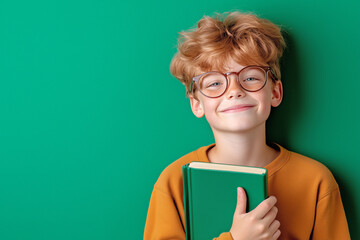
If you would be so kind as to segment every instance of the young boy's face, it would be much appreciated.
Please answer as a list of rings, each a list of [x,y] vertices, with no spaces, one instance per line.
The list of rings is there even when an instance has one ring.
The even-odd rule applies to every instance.
[[[281,81],[276,81],[275,83],[269,78],[264,88],[256,92],[248,92],[243,89],[236,80],[236,74],[229,75],[229,85],[225,93],[221,96],[217,98],[209,98],[203,95],[197,90],[195,91],[194,95],[190,94],[189,96],[193,113],[198,117],[205,116],[213,131],[216,132],[243,132],[251,130],[265,123],[269,116],[271,107],[276,107],[281,103],[282,97],[282,86]],[[246,67],[237,63],[232,60],[226,65],[228,72],[237,72]]]

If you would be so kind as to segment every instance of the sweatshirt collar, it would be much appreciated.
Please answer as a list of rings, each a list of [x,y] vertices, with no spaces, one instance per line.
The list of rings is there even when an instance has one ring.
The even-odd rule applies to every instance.
[[[280,154],[272,161],[267,165],[264,167],[267,169],[268,173],[268,178],[269,178],[282,168],[288,161],[290,156],[290,151],[289,151],[280,145],[276,143],[271,143],[270,146],[273,147],[277,148],[280,152]],[[197,155],[198,161],[205,162],[210,162],[208,158],[207,153],[211,148],[215,146],[215,144],[210,144],[210,145],[202,147],[197,150]]]

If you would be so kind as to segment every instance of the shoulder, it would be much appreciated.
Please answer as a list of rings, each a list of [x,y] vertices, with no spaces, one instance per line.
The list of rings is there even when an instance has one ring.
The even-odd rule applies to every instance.
[[[305,156],[301,154],[284,149],[284,151],[288,151],[288,160],[285,166],[285,169],[290,172],[293,179],[298,179],[298,182],[303,181],[304,184],[308,183],[309,184],[316,188],[319,194],[319,197],[325,196],[327,194],[333,191],[338,189],[338,185],[333,175],[329,169],[322,163],[309,157]]]
[[[330,170],[322,163],[316,160],[311,158],[295,152],[289,151],[289,164],[291,165],[293,164],[295,168],[297,166],[298,170],[304,173],[307,173],[307,175],[310,175],[315,178],[322,178],[330,180],[333,180],[333,176]]]
[[[187,154],[173,162],[169,165],[163,170],[155,184],[155,188],[160,191],[171,194],[172,195],[174,189],[182,188],[182,167],[185,165],[194,161],[206,161],[206,151],[213,145],[208,145],[210,146],[205,146]]]

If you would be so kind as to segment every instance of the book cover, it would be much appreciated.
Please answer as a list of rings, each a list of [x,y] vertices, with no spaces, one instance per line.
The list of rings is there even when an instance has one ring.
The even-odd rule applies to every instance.
[[[187,240],[195,240],[212,239],[219,236],[221,233],[230,231],[237,200],[237,187],[244,188],[247,195],[247,211],[251,211],[252,209],[256,208],[258,204],[268,197],[267,184],[267,170],[262,168],[201,162],[193,162],[183,166],[184,205],[185,211],[185,230]]]

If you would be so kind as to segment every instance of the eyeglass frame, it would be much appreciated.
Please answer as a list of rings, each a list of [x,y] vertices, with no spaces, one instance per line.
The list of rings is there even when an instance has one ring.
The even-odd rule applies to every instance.
[[[278,79],[275,74],[273,70],[270,66],[249,65],[241,69],[240,71],[236,72],[230,72],[224,73],[216,71],[212,71],[203,73],[192,78],[191,84],[190,87],[190,92],[194,91],[193,85],[194,81],[196,85],[199,89],[200,93],[209,98],[217,98],[222,96],[227,90],[230,84],[229,85],[229,80],[228,76],[232,74],[236,74],[237,78],[237,81],[242,89],[248,92],[255,92],[259,91],[266,86],[266,85],[268,78],[268,73],[270,70],[271,76],[271,78],[275,81],[279,80]],[[218,73],[222,75],[226,78],[226,83],[227,85],[223,93],[218,96],[214,97],[209,96],[204,94],[200,89],[198,81],[199,81],[201,77],[210,73]],[[245,89],[239,81],[239,74],[245,69],[249,68],[252,67],[256,67],[260,68],[264,70],[266,75],[266,79],[265,82],[262,87],[257,90],[252,91]]]

